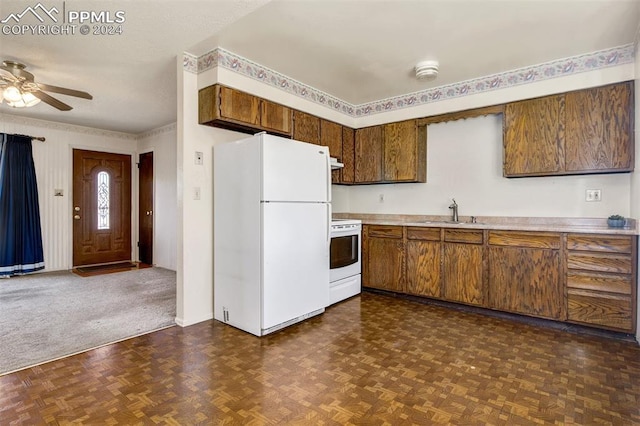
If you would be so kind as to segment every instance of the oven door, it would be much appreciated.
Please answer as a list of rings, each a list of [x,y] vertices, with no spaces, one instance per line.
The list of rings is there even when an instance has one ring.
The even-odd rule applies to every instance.
[[[361,231],[358,229],[351,229],[342,231],[332,231],[331,235],[330,254],[330,282],[332,282],[352,276],[356,275],[361,273],[361,256],[360,243]]]

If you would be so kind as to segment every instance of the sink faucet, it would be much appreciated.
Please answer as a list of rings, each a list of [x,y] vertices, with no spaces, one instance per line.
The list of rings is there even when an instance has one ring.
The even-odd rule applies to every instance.
[[[456,199],[452,199],[453,203],[449,206],[449,209],[452,209],[452,220],[453,222],[457,222],[459,221],[458,212],[458,205],[455,200]]]

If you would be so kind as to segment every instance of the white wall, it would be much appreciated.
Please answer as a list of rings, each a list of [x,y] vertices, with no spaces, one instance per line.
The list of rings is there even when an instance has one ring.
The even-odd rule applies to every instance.
[[[429,125],[427,147],[427,183],[355,186],[349,188],[347,211],[363,213],[392,213],[446,215],[450,214],[451,197],[457,200],[460,216],[529,216],[552,217],[604,217],[616,213],[628,216],[630,212],[630,177],[628,173],[623,174],[522,178],[503,178],[502,173],[502,115],[493,115]],[[585,202],[585,189],[601,189],[603,202]],[[345,207],[337,204],[338,198],[334,203],[334,211],[345,211]],[[380,194],[384,194],[384,203],[379,200]]]
[[[154,164],[154,208],[153,263],[158,266],[173,270],[177,268],[176,252],[177,246],[176,240],[177,212],[176,151],[176,124],[171,124],[139,135],[137,145],[139,154],[153,152]]]
[[[76,148],[119,153],[132,155],[132,205],[136,210],[133,216],[137,218],[137,170],[135,166],[136,142],[134,135],[107,131],[40,120],[30,119],[7,114],[0,114],[0,133],[23,134],[34,136],[42,136],[46,138],[46,142],[33,141],[32,145],[38,185],[45,266],[45,271],[64,270],[72,268],[72,149]],[[137,233],[137,221],[132,219],[132,255]],[[64,194],[61,198],[54,196],[54,189],[63,189]]]
[[[177,159],[178,203],[177,302],[177,313],[176,322],[183,327],[213,318],[213,207],[212,152],[215,144],[244,138],[246,134],[205,126],[198,124],[198,76],[182,70],[182,58],[178,57],[178,94]],[[195,151],[204,153],[204,165],[195,165]],[[199,188],[200,200],[194,199],[195,188]]]

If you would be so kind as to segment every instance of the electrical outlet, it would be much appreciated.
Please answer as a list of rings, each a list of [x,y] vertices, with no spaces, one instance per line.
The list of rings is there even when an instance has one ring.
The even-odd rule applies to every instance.
[[[198,165],[202,165],[203,163],[203,152],[200,152],[196,151],[195,154],[195,164]]]
[[[384,201],[385,197],[383,193],[379,194],[379,201],[380,203],[384,203]]]
[[[586,190],[585,200],[588,202],[600,202],[601,200],[601,190],[597,189],[590,189]]]
[[[200,200],[201,193],[200,192],[200,187],[194,187],[193,190],[193,199],[196,200]]]

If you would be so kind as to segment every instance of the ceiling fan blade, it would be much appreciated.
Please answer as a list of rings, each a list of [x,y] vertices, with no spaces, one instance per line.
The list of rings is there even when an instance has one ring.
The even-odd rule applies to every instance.
[[[86,92],[55,86],[41,83],[37,83],[40,89],[49,92],[57,93],[77,97],[87,99],[93,99],[92,95]]]
[[[4,67],[0,66],[0,79],[4,80],[8,82],[14,83],[19,81],[19,79],[15,76],[8,70]]]
[[[35,91],[31,93],[39,99],[44,102],[62,111],[67,111],[72,110],[72,107],[60,101],[41,91]]]

